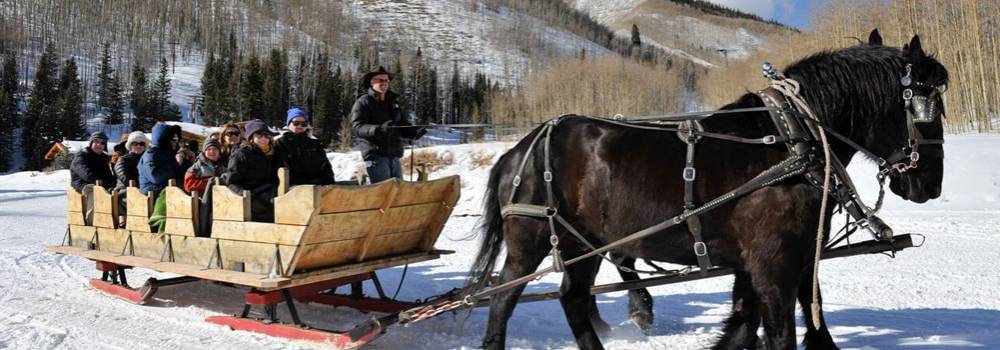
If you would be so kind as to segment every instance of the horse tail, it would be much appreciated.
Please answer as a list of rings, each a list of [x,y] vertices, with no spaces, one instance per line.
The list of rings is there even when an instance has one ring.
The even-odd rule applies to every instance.
[[[501,166],[506,155],[504,155],[491,170],[489,180],[484,194],[483,215],[477,230],[482,236],[480,247],[469,274],[467,287],[474,291],[482,288],[488,281],[494,269],[497,258],[503,246],[503,221],[498,193],[504,167]]]

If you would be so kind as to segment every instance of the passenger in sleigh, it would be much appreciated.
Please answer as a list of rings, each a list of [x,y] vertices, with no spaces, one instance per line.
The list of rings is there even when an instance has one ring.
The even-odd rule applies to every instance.
[[[162,232],[165,227],[166,202],[165,197],[161,195],[172,178],[179,183],[183,182],[184,170],[181,166],[184,160],[182,155],[178,153],[181,133],[180,126],[158,123],[153,126],[152,133],[154,143],[153,147],[144,153],[139,163],[139,189],[144,194],[152,193],[155,198],[153,212],[149,219],[149,227],[156,232]]]
[[[289,171],[289,186],[309,184],[310,185],[329,185],[334,184],[334,175],[331,164],[326,156],[322,143],[312,135],[309,117],[301,108],[292,108],[287,111],[286,123],[287,131],[275,140],[275,151],[278,167],[286,167]]]
[[[77,153],[72,160],[70,168],[71,182],[72,187],[86,197],[85,221],[89,226],[92,222],[93,208],[93,187],[99,180],[101,186],[110,191],[116,185],[116,180],[110,169],[110,158],[106,153],[108,137],[102,132],[94,132],[89,139],[90,144]]]
[[[243,129],[236,123],[231,122],[222,126],[222,129],[219,135],[219,140],[221,144],[220,151],[220,160],[219,162],[223,169],[227,167],[230,156],[244,141],[244,136]]]
[[[132,180],[138,182],[139,178],[138,167],[140,159],[148,146],[151,146],[151,142],[143,131],[133,131],[123,144],[124,153],[116,160],[114,167],[114,171],[118,184],[115,189],[119,195],[119,225],[124,227],[127,210],[126,198],[127,188]]]
[[[198,236],[210,237],[212,205],[211,207],[212,195],[211,187],[213,178],[221,176],[225,168],[220,164],[221,150],[221,144],[218,140],[210,139],[203,146],[202,151],[193,165],[189,167],[185,175],[183,187],[185,191],[194,195],[194,192],[198,192],[200,204],[198,213],[199,217]]]
[[[233,151],[225,172],[221,178],[222,182],[236,193],[241,194],[246,190],[251,192],[251,217],[253,221],[264,222],[274,222],[273,200],[276,195],[278,183],[277,170],[277,160],[274,153],[273,136],[264,123],[258,119],[244,124],[246,141]]]

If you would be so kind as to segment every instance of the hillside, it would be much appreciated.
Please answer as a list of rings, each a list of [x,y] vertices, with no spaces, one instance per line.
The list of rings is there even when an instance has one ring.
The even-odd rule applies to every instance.
[[[726,66],[727,60],[745,60],[758,51],[770,51],[779,50],[786,41],[797,34],[793,29],[756,19],[746,18],[751,16],[727,16],[699,7],[672,1],[660,0],[624,0],[614,1],[592,0],[563,0],[572,6],[588,14],[594,19],[607,26],[619,36],[630,36],[633,23],[638,26],[643,42],[653,44],[680,55],[690,57],[693,61],[705,66]]]

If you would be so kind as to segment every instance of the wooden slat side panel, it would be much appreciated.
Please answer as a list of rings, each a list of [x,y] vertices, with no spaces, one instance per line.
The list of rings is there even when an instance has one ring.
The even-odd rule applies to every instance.
[[[401,182],[399,192],[396,197],[391,206],[393,207],[404,206],[422,203],[438,202],[442,199],[446,192],[453,188],[455,183],[460,181],[457,175],[424,182]]]
[[[277,224],[254,222],[241,222],[235,221],[213,220],[212,236],[213,238],[274,244],[291,245],[297,245],[305,232],[307,226]]]
[[[423,239],[420,243],[419,251],[429,251],[433,249],[434,244],[437,240],[460,197],[461,185],[459,178],[454,180],[451,188],[447,189],[442,197],[442,201],[437,212],[429,223]]]
[[[272,267],[276,249],[280,250],[281,263],[285,273],[287,274],[291,272],[291,261],[298,247],[296,246],[278,245],[266,243],[235,241],[220,239],[219,243],[220,255],[222,259],[224,269],[229,270],[235,270],[237,267],[237,263],[242,263],[244,272],[267,275]]]
[[[152,231],[148,224],[148,217],[144,216],[140,216],[128,215],[126,219],[126,228],[130,231],[147,232],[147,233]]]
[[[152,199],[152,195],[145,195],[137,187],[128,187],[126,190],[126,198],[127,212],[129,216],[144,216],[148,219],[153,206]]]
[[[295,266],[296,271],[316,269],[329,267],[347,263],[353,263],[360,252],[353,248],[362,240],[358,239],[337,241],[307,245],[301,248],[300,255]]]
[[[172,186],[168,186],[166,189],[166,216],[169,218],[179,218],[190,219],[194,217],[193,206],[193,198],[178,187]]]
[[[115,207],[117,204],[117,195],[110,193],[102,187],[98,186],[93,186],[93,193],[94,198],[93,205],[93,224],[95,227],[108,228],[112,229],[117,227],[117,211]]]
[[[192,237],[196,236],[196,230],[194,223],[191,219],[177,218],[172,218],[168,217],[165,221],[166,221],[166,225],[164,231],[166,233],[177,235],[187,236]]]
[[[83,212],[84,203],[83,200],[83,195],[76,191],[72,186],[68,186],[66,192],[67,190],[67,210],[70,212]]]
[[[245,197],[241,194],[237,194],[225,186],[212,186],[213,195],[212,199],[213,210],[212,215],[214,220],[241,221],[249,221],[250,217],[250,196]]]
[[[302,239],[302,243],[308,244],[341,240],[349,240],[363,237],[369,226],[379,214],[378,209],[345,213],[319,214],[314,217]]]
[[[89,244],[94,237],[95,231],[96,233],[96,228],[92,226],[87,226],[71,224],[69,225],[70,233],[70,237],[71,245],[76,247],[87,248]]]
[[[215,244],[215,240],[210,238],[194,237],[170,234],[170,237],[173,256],[173,261],[179,263],[203,267],[207,267],[208,263],[214,252]]]
[[[383,257],[415,252],[419,250],[419,243],[423,241],[426,230],[422,229],[392,233],[381,235],[374,237],[365,260],[371,260]]]
[[[307,271],[305,270],[296,270],[296,274],[289,277],[293,279],[287,286],[292,286],[305,284],[368,272],[389,267],[415,263],[425,261],[436,259],[442,254],[449,254],[454,252],[448,251],[432,251],[432,252],[401,255],[384,258],[365,262]]]
[[[123,229],[97,228],[98,236],[98,246],[99,250],[108,252],[121,254],[128,240],[129,232]]]
[[[384,198],[392,191],[398,181],[394,178],[374,185],[360,186],[322,186],[328,189],[322,193],[320,209],[320,214],[336,213],[341,212],[367,210],[380,208],[384,202]]]
[[[313,185],[299,185],[291,188],[289,192],[279,196],[274,199],[275,209],[275,223],[284,224],[307,225],[316,207],[319,203],[319,199],[323,189]]]
[[[159,260],[165,244],[165,235],[154,234],[149,232],[131,231],[132,237],[132,243],[135,256]]]

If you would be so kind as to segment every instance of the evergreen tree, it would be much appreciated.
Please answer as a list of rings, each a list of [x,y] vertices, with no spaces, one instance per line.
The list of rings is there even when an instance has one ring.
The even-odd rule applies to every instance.
[[[332,74],[329,67],[329,61],[324,54],[322,59],[316,66],[315,72],[316,92],[316,99],[312,117],[319,137],[321,141],[324,145],[329,145],[339,129],[342,117],[340,113],[340,85],[338,81],[339,77],[339,66],[336,73]]]
[[[289,107],[289,88],[287,62],[287,55],[282,51],[276,49],[272,49],[263,73],[263,114],[269,118],[273,118],[282,119]]]
[[[633,47],[636,47],[641,46],[641,38],[639,30],[636,24],[633,24],[631,31],[631,43]]]
[[[30,170],[41,170],[44,165],[44,155],[53,142],[59,141],[58,126],[56,116],[58,96],[56,75],[57,65],[55,50],[53,44],[49,42],[39,60],[30,98],[25,115],[21,141],[24,156],[27,161],[26,167]]]
[[[104,108],[110,108],[111,104],[109,96],[109,90],[114,74],[114,69],[111,65],[111,59],[109,50],[110,42],[104,42],[100,68],[98,75],[98,86],[97,90],[98,98],[98,106]]]
[[[221,113],[222,109],[218,98],[220,94],[220,87],[217,80],[218,72],[220,68],[219,62],[216,58],[214,53],[210,53],[203,74],[201,81],[202,97],[202,104],[201,108],[202,122],[207,125],[220,125],[224,123],[226,119],[221,117]]]
[[[405,99],[409,98],[410,94],[407,88],[405,71],[403,70],[401,61],[397,59],[395,64],[391,71],[393,76],[390,82],[390,90],[400,95],[401,99],[399,103],[403,104]],[[405,106],[408,112],[413,110],[409,108],[409,106]]]
[[[157,78],[154,82],[150,89],[150,93],[152,114],[157,120],[172,121],[179,121],[181,118],[177,107],[170,103],[170,96],[171,82],[168,76],[169,71],[168,67],[168,63],[165,57],[161,57],[160,67]],[[144,125],[138,130],[147,130],[153,126],[152,120],[145,120],[149,125]]]
[[[136,130],[144,130],[144,127],[152,125],[151,121],[155,120],[154,112],[148,84],[148,78],[146,70],[137,60],[132,67],[131,90],[129,97],[129,105],[133,114],[132,128]]]
[[[448,87],[449,95],[447,113],[447,123],[462,123],[462,101],[464,97],[463,92],[463,88],[460,73],[457,67],[457,63],[453,63],[452,75]]]
[[[17,107],[18,91],[18,79],[16,67],[16,57],[12,51],[8,51],[5,56],[2,70],[0,70],[0,172],[5,172],[9,170],[13,159],[12,155],[14,150],[13,137],[13,133],[20,125]]]
[[[59,78],[58,88],[59,98],[57,103],[57,107],[59,131],[59,138],[64,140],[69,139],[73,140],[78,139],[84,136],[85,132],[83,119],[81,114],[82,110],[83,99],[81,93],[81,85],[78,76],[77,67],[73,58],[66,60]]]
[[[122,123],[123,119],[124,100],[122,84],[120,76],[116,71],[112,79],[108,89],[108,105],[109,111],[104,123],[107,124],[118,124]]]
[[[284,114],[272,115],[265,115],[263,101],[263,78],[259,61],[255,51],[253,51],[243,67],[240,85],[240,95],[236,95],[240,99],[240,103],[242,114],[250,119],[261,119],[266,121],[270,121],[270,125],[281,125],[281,122],[274,123],[277,119],[284,120]]]
[[[243,104],[242,94],[245,87],[244,83],[244,68],[242,55],[237,55],[234,60],[230,62],[226,62],[226,67],[223,69],[229,69],[229,74],[220,74],[220,81],[223,75],[228,84],[224,95],[218,96],[224,107],[223,115],[235,116],[241,120],[247,119],[246,108]]]

